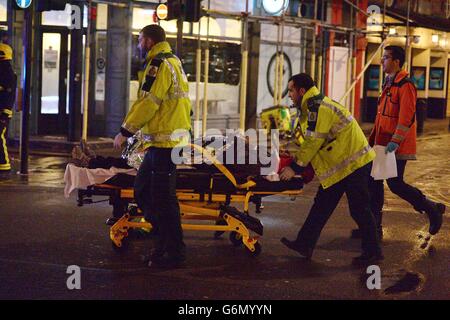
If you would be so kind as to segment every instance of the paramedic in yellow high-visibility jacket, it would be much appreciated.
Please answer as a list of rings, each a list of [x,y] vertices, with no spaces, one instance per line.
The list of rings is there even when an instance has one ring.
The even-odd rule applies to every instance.
[[[138,130],[142,131],[144,139],[149,146],[135,180],[134,195],[138,205],[143,211],[147,221],[157,226],[158,234],[157,244],[149,259],[149,268],[175,268],[180,266],[185,259],[185,249],[181,224],[179,204],[176,195],[176,166],[171,157],[172,149],[188,142],[188,136],[184,135],[175,139],[172,134],[179,130],[189,133],[191,126],[190,114],[191,110],[191,105],[188,94],[188,82],[180,61],[171,51],[171,47],[166,40],[165,31],[159,25],[148,25],[142,29],[139,35],[139,47],[147,52],[145,69],[139,76],[139,84],[138,99],[132,106],[115,138],[114,144],[116,148],[120,148],[127,138],[135,134]]]
[[[288,84],[289,96],[299,111],[299,122],[301,127],[302,141],[296,154],[296,161],[282,171],[279,177],[283,180],[289,180],[296,174],[300,173],[310,162],[321,184],[315,198],[308,216],[295,241],[291,241],[285,238],[280,239],[283,244],[307,258],[311,258],[313,250],[319,238],[321,231],[336,207],[343,194],[346,193],[351,214],[362,232],[362,255],[353,259],[353,263],[357,265],[377,262],[383,258],[377,236],[374,218],[370,208],[368,186],[369,170],[370,162],[376,157],[357,122],[346,108],[320,93],[309,75],[303,73],[292,76]]]

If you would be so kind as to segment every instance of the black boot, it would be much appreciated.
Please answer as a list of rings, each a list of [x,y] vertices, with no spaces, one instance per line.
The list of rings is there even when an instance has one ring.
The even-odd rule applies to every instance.
[[[352,263],[352,265],[357,266],[366,266],[374,264],[376,264],[384,259],[384,255],[380,252],[376,253],[372,253],[364,252],[360,256],[353,258]]]
[[[434,202],[426,198],[425,203],[426,201],[425,209],[426,210],[424,210],[427,215],[429,219],[430,226],[429,227],[429,232],[432,236],[438,233],[442,225],[443,217],[442,217],[444,213],[446,208],[444,204],[440,203]]]
[[[286,247],[297,252],[305,258],[309,260],[312,257],[313,249],[304,247],[300,245],[295,241],[291,241],[284,237],[279,240],[286,246]]]

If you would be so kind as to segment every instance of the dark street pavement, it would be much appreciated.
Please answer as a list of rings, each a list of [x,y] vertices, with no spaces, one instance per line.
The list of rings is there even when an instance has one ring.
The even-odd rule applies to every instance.
[[[0,299],[236,299],[240,300],[255,299],[450,299],[450,221],[449,217],[450,141],[447,122],[430,120],[426,122],[430,129],[418,140],[418,161],[409,161],[406,171],[406,180],[418,187],[431,198],[446,203],[447,210],[441,232],[433,237],[426,248],[421,248],[428,226],[426,216],[416,213],[412,207],[386,190],[386,198],[384,222],[385,230],[383,245],[385,259],[381,264],[381,289],[368,290],[364,279],[365,271],[351,266],[352,257],[359,255],[359,241],[350,239],[350,231],[356,226],[348,214],[347,202],[344,198],[323,231],[312,260],[307,262],[285,247],[278,241],[283,235],[293,239],[306,217],[318,185],[317,180],[306,186],[304,194],[294,200],[280,197],[267,198],[263,212],[259,215],[252,213],[264,224],[264,234],[260,239],[262,251],[258,257],[250,257],[242,247],[233,247],[225,233],[220,240],[214,240],[212,231],[184,231],[188,257],[185,268],[166,271],[150,271],[143,262],[153,245],[152,239],[133,239],[127,252],[119,253],[113,250],[105,220],[111,215],[111,207],[106,201],[77,208],[75,193],[68,200],[63,197],[63,175],[67,158],[47,156],[31,157],[29,176],[11,175],[0,180]],[[81,290],[69,290],[65,284],[69,276],[66,272],[69,265],[78,265],[81,269]],[[13,154],[13,166],[19,168],[18,154]],[[417,281],[400,281],[408,274]]]

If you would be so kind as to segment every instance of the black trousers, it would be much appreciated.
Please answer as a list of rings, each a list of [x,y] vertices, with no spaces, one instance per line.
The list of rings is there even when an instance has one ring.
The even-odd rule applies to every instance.
[[[9,121],[9,119],[3,119],[1,120],[0,121],[0,172],[3,171],[10,171],[11,169],[10,161],[8,155],[7,147],[6,142],[7,132]]]
[[[408,184],[404,180],[404,173],[407,162],[407,160],[396,160],[398,176],[394,178],[386,179],[389,188],[392,192],[411,204],[416,211],[423,212],[426,208],[426,198],[420,190]],[[384,202],[384,180],[375,180],[370,176],[369,183],[369,188],[371,196],[371,208],[376,221],[377,227],[382,227],[382,210]]]
[[[178,256],[183,255],[185,246],[183,240],[183,234],[181,225],[180,210],[178,200],[176,194],[176,165],[172,162],[171,157],[172,148],[158,148],[152,147],[149,148],[139,169],[135,180],[134,191],[135,198],[138,205],[144,213],[145,219],[158,227],[158,239],[156,249],[160,252],[167,252],[169,256]]]
[[[344,193],[346,193],[351,215],[361,231],[362,237],[362,251],[371,254],[380,254],[381,250],[377,236],[375,222],[373,215],[371,211],[369,201],[368,182],[370,165],[368,164],[357,170],[339,182],[328,188],[324,189],[320,186],[314,200],[314,203],[305,222],[299,232],[296,240],[298,244],[307,248],[314,249],[323,228],[338,204]]]

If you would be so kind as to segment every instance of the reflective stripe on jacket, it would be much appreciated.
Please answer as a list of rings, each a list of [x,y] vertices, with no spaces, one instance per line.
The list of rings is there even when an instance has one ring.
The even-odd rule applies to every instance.
[[[316,87],[312,87],[307,91],[302,100],[300,123],[303,133],[303,140],[295,156],[297,164],[304,167],[311,163],[315,172],[318,177],[323,188],[325,189],[340,181],[353,172],[362,167],[374,159],[375,154],[369,145],[359,125],[347,109],[338,103],[327,97],[322,96]]]
[[[146,60],[146,66],[144,72],[139,75],[139,85],[138,98],[129,111],[121,127],[132,134],[136,133],[141,128],[143,135],[153,138],[145,145],[166,148],[172,148],[183,141],[187,142],[188,140],[186,135],[182,138],[171,139],[171,135],[179,130],[187,134],[191,128],[191,121],[190,117],[191,107],[191,103],[188,94],[188,82],[180,61],[176,56],[171,53],[171,49],[168,42],[160,42],[154,46],[148,54]]]
[[[381,145],[385,146],[391,141],[400,145],[396,152],[396,157],[401,160],[416,159],[416,119],[415,115],[416,109],[416,89],[413,83],[408,77],[408,73],[403,70],[397,73],[391,86],[384,86],[378,104],[378,108],[374,126],[369,139],[370,145]]]

